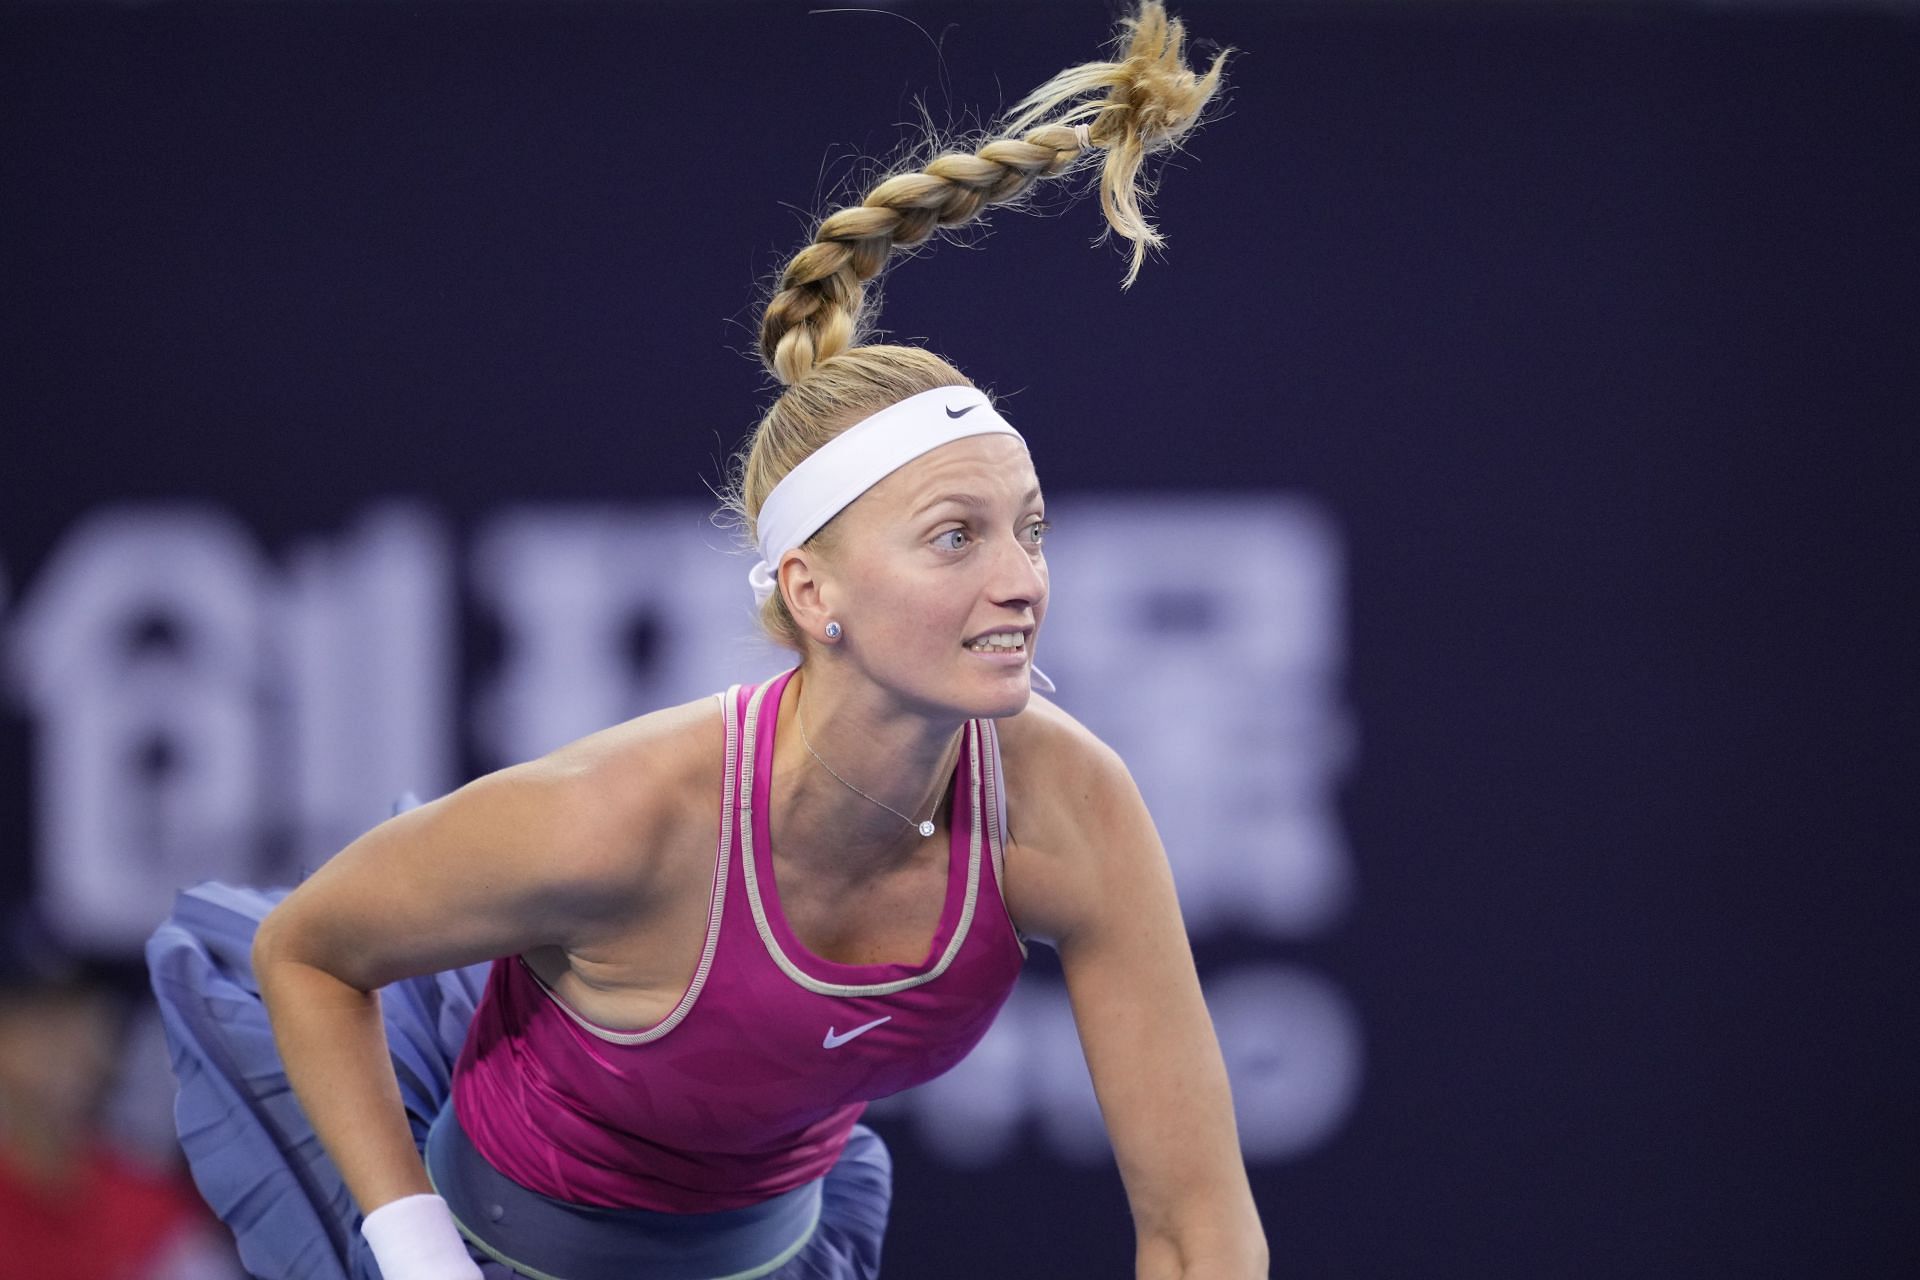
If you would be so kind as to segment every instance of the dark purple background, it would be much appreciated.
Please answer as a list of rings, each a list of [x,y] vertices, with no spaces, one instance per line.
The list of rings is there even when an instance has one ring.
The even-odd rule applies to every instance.
[[[1892,1276],[1920,1272],[1914,1216],[1915,742],[1908,612],[1920,575],[1914,430],[1920,403],[1920,26],[1910,9],[1189,4],[1180,8],[1196,34],[1240,47],[1229,107],[1167,176],[1157,212],[1172,244],[1127,295],[1091,211],[995,217],[977,253],[942,247],[889,277],[883,322],[1017,400],[1050,490],[1291,488],[1325,503],[1348,539],[1359,764],[1343,803],[1362,878],[1355,913],[1328,939],[1282,950],[1337,977],[1365,1020],[1368,1078],[1357,1115],[1327,1149],[1253,1174],[1279,1274],[1324,1276]],[[128,496],[214,496],[272,543],[341,520],[382,492],[423,492],[459,520],[511,499],[695,497],[769,397],[749,350],[755,289],[856,156],[888,152],[922,92],[935,111],[999,107],[1105,39],[1106,5],[896,4],[936,38],[884,14],[805,14],[805,4],[15,5],[0,13],[1,556],[17,589],[79,513]],[[1128,1275],[1132,1240],[1119,1180],[1028,1160],[957,1180],[894,1135],[900,1166],[890,1276]],[[0,875],[25,886],[31,726],[12,711],[0,726]],[[1268,948],[1206,947],[1203,968]]]

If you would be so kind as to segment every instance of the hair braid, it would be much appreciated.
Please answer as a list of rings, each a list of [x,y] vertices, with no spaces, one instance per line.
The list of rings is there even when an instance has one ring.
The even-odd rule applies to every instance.
[[[1137,15],[1123,22],[1111,62],[1091,62],[1062,71],[1016,105],[991,138],[975,149],[942,151],[920,167],[884,178],[855,206],[839,209],[822,219],[807,245],[786,264],[762,318],[760,356],[784,388],[734,461],[723,501],[750,542],[757,538],[757,517],[771,490],[802,461],[846,428],[887,406],[936,387],[972,385],[957,369],[930,351],[900,345],[857,345],[867,284],[882,272],[894,250],[924,244],[938,229],[963,226],[989,206],[1019,200],[1038,180],[1065,175],[1095,152],[1102,154],[1098,184],[1107,227],[1134,246],[1125,284],[1132,284],[1147,250],[1162,241],[1142,212],[1142,162],[1147,155],[1174,145],[1197,121],[1219,84],[1225,51],[1203,76],[1188,70],[1183,60],[1184,30],[1156,0],[1142,0]],[[760,623],[775,640],[805,653],[806,646],[781,593],[775,592],[761,605]],[[805,545],[829,548],[835,526],[830,520]]]
[[[1133,283],[1148,248],[1163,242],[1141,211],[1140,171],[1146,155],[1171,146],[1195,123],[1217,87],[1227,52],[1221,52],[1205,75],[1198,76],[1184,66],[1184,25],[1168,17],[1158,0],[1145,0],[1136,16],[1123,21],[1114,61],[1087,63],[1061,72],[1016,105],[998,136],[972,152],[944,151],[916,171],[891,175],[872,189],[859,205],[840,209],[820,221],[811,242],[787,263],[762,319],[760,355],[781,385],[791,385],[856,342],[867,283],[881,273],[894,249],[918,246],[940,228],[958,227],[974,219],[986,206],[1018,200],[1039,179],[1063,175],[1085,154],[1074,123],[1088,123],[1092,149],[1106,152],[1100,179],[1101,204],[1111,230],[1134,244],[1126,285]]]

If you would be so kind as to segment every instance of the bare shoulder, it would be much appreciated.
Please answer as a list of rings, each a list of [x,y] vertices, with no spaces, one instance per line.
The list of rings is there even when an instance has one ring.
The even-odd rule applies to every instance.
[[[659,799],[658,789],[631,785],[637,779],[653,779],[657,785],[720,775],[725,738],[724,720],[719,699],[709,696],[691,702],[657,710],[581,737],[531,762],[527,767],[558,782],[569,782],[602,796],[607,803],[618,806],[623,801],[643,804],[650,797]]]
[[[268,943],[366,989],[403,977],[544,946],[570,947],[643,923],[655,912],[671,910],[688,857],[710,846],[723,767],[724,731],[719,705],[712,698],[655,712],[590,735],[538,758],[501,769],[375,826],[329,860],[287,897],[262,931]]]
[[[1103,879],[1103,866],[1115,852],[1146,839],[1159,849],[1143,801],[1123,760],[1110,746],[1058,705],[1036,694],[1020,714],[997,722],[1001,740],[1008,813],[1007,893],[1014,918],[1024,934],[1057,945],[1084,916]]]
[[[1010,809],[1017,793],[1022,811],[1031,808],[1036,818],[1043,818],[1048,810],[1047,797],[1054,797],[1063,805],[1097,798],[1102,791],[1130,780],[1124,763],[1113,749],[1062,707],[1036,692],[1020,714],[997,722],[1006,769]]]
[[[647,855],[683,848],[691,828],[704,832],[714,821],[724,769],[725,729],[720,701],[712,696],[655,711],[587,735],[520,767],[530,782],[550,792],[549,803],[570,810],[584,837],[574,850],[581,872],[596,880],[595,871],[614,880],[649,877],[659,859]]]

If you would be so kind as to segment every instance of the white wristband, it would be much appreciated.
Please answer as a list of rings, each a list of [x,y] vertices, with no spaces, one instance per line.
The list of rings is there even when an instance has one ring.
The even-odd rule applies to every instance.
[[[482,1274],[470,1257],[446,1203],[438,1194],[415,1194],[384,1204],[365,1217],[361,1229],[385,1280],[481,1280]]]

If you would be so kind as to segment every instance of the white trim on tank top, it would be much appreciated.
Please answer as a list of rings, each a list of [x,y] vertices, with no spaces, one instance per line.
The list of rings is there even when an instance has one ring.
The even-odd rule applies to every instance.
[[[737,801],[739,807],[741,856],[748,897],[756,926],[773,961],[790,979],[807,990],[830,996],[877,996],[891,994],[929,982],[942,975],[958,955],[969,932],[976,905],[982,840],[981,770],[977,726],[969,721],[967,737],[970,769],[969,804],[969,849],[965,896],[961,917],[943,955],[928,972],[889,982],[870,984],[841,984],[825,982],[806,974],[786,955],[772,931],[760,896],[753,850],[753,772],[757,748],[757,728],[761,704],[776,678],[759,685],[749,703],[741,736],[743,745]],[[942,919],[945,912],[943,891]]]
[[[692,1009],[711,970],[721,926],[732,845],[732,814],[737,786],[736,765],[739,730],[737,686],[720,695],[726,727],[726,740],[722,816],[706,939],[696,973],[675,1009],[654,1026],[636,1031],[622,1031],[600,1025],[577,1012],[540,978],[523,956],[516,957],[545,994],[571,1020],[597,1038],[616,1044],[635,1045],[658,1039],[677,1027]]]
[[[1028,956],[1028,943],[1013,918],[1011,905],[1007,895],[1003,843],[1008,838],[1002,755],[999,748],[997,725],[991,720],[981,720],[981,724],[988,746],[984,758],[987,769],[987,789],[994,802],[988,808],[988,841],[997,888],[1008,921],[1024,959]]]

